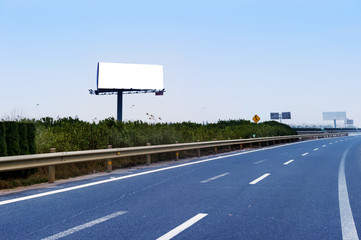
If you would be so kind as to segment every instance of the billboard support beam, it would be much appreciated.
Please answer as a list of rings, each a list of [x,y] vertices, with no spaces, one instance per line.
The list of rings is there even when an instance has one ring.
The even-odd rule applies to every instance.
[[[123,90],[118,90],[117,93],[117,120],[121,122],[122,122],[123,105]]]

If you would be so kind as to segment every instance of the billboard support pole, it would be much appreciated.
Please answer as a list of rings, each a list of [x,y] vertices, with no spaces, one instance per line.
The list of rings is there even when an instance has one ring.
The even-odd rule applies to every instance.
[[[334,128],[336,128],[336,119],[334,119]]]
[[[122,122],[122,118],[123,106],[123,90],[118,90],[117,93],[117,120],[121,122]]]

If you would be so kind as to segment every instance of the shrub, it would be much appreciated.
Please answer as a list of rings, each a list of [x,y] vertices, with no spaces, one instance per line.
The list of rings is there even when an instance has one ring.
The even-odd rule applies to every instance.
[[[18,125],[19,141],[19,145],[20,155],[25,155],[29,154],[29,150],[28,135],[27,127],[25,123],[23,122],[19,122]]]
[[[5,126],[4,122],[0,122],[0,157],[3,156],[7,156],[7,148],[5,134]]]
[[[18,126],[17,122],[4,122],[5,124],[5,130],[6,128],[5,136],[7,148],[7,152],[8,156],[20,155],[19,140]]]
[[[34,123],[26,123],[27,130],[28,142],[29,153],[31,154],[35,154],[37,153],[36,148],[35,138],[36,134],[36,128]]]

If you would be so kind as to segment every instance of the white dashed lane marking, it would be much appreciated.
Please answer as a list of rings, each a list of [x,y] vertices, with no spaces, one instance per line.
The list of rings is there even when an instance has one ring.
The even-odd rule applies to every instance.
[[[171,239],[186,229],[190,227],[194,224],[202,219],[208,215],[208,214],[201,213],[199,214],[198,214],[192,218],[185,222],[179,226],[170,231],[164,235],[158,238],[157,240],[167,240]]]
[[[287,165],[295,160],[290,160],[284,163],[283,164],[283,165]]]
[[[218,175],[214,177],[201,181],[200,183],[208,183],[209,182],[228,175],[231,173],[227,172],[226,173]]]
[[[126,213],[125,211],[119,211],[101,218],[89,222],[70,229],[51,236],[43,239],[41,240],[56,240],[70,235],[74,233],[88,228],[93,227],[93,226],[109,220],[113,218],[117,217]]]
[[[270,173],[267,173],[258,178],[249,183],[250,184],[254,185],[255,184],[259,182],[270,175]]]

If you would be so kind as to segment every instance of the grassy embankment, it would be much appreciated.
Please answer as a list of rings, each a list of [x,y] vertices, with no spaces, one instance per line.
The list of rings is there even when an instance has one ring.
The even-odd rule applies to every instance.
[[[36,134],[35,138],[37,153],[45,153],[50,152],[50,148],[56,148],[56,152],[69,151],[75,151],[97,149],[106,149],[107,145],[111,145],[115,148],[120,147],[143,146],[149,143],[152,145],[164,144],[192,142],[199,140],[204,141],[246,138],[251,138],[254,134],[258,137],[290,135],[297,134],[287,125],[272,121],[257,124],[244,120],[234,120],[222,121],[212,124],[204,125],[190,122],[176,123],[165,123],[149,124],[141,121],[120,123],[111,118],[103,120],[98,123],[91,123],[71,118],[66,118],[55,120],[51,118],[44,118],[35,122],[36,130]],[[47,181],[48,176],[48,172],[47,168],[40,168],[36,169],[12,172],[0,173],[0,189],[7,188],[11,188],[30,185]],[[83,163],[62,165],[56,167],[56,179],[63,179],[105,170],[106,166],[106,161],[84,162]],[[113,161],[113,168],[130,167],[145,163],[145,157],[132,157],[130,158],[124,158]],[[175,159],[173,153],[159,154],[152,156],[152,162]],[[196,155],[196,151],[186,151],[180,153],[180,158],[190,157]],[[204,149],[201,154],[209,154],[213,151],[209,149]]]

